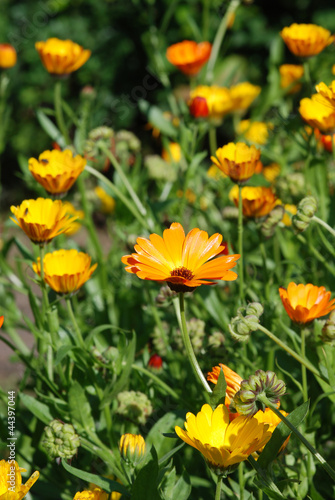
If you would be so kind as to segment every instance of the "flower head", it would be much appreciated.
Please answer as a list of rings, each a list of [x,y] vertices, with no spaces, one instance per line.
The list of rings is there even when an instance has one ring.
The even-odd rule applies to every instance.
[[[215,283],[207,280],[224,280],[229,281],[237,279],[237,274],[230,270],[235,265],[239,255],[220,256],[216,259],[212,259],[224,250],[221,235],[217,233],[209,238],[206,232],[194,227],[186,236],[180,223],[172,223],[169,229],[164,230],[163,238],[156,234],[151,234],[150,239],[138,238],[135,247],[136,253],[122,257],[122,262],[127,265],[126,272],[137,274],[138,278],[162,282],[167,281],[172,290],[182,292],[189,291],[203,284],[209,285]]]
[[[323,82],[321,82],[315,87],[318,94],[321,96],[335,109],[335,79],[334,82],[333,80],[329,86],[328,86]],[[323,100],[320,102],[324,102]]]
[[[148,362],[148,366],[152,371],[159,372],[162,370],[163,362],[162,358],[161,356],[157,354],[153,354],[150,358]]]
[[[72,424],[66,423],[67,424],[55,419],[44,429],[45,433],[44,437],[43,444],[48,453],[51,458],[55,458],[60,457],[69,460],[76,454],[80,445],[80,439],[75,430]]]
[[[269,426],[268,431],[272,434],[278,425],[282,420],[269,408],[265,408],[265,411],[259,410],[254,416],[258,421],[260,423],[268,424]],[[290,434],[284,442],[279,451],[279,453],[284,450],[284,449],[287,445],[290,438]],[[285,417],[287,417],[288,413],[283,410],[279,410],[281,414]],[[262,448],[257,451],[260,452],[264,449]]]
[[[144,439],[142,435],[128,434],[130,433],[121,435],[119,447],[120,452],[123,459],[135,465],[139,463],[143,457],[145,453],[146,449],[146,444]]]
[[[267,142],[269,134],[269,128],[271,128],[271,125],[263,122],[256,121],[252,122],[249,120],[242,120],[239,124],[237,128],[238,134],[242,134],[245,138],[247,140],[251,142],[259,145],[263,145]]]
[[[51,240],[55,237],[69,229],[71,225],[76,218],[68,215],[66,208],[63,203],[59,200],[54,201],[50,199],[39,198],[35,200],[25,200],[17,207],[11,205],[11,211],[17,220],[11,218],[27,235],[34,243],[42,244]]]
[[[114,500],[114,498],[117,499],[121,497],[121,496],[122,495],[117,493],[116,497],[112,496],[115,495],[115,491],[111,496],[100,488],[96,487],[91,490],[85,490],[81,492],[77,492],[74,497],[73,500],[108,500],[111,498]]]
[[[231,142],[216,151],[216,157],[210,157],[214,164],[218,167],[236,183],[246,182],[254,173],[260,159],[260,150],[253,145],[249,147],[244,143],[239,142],[235,144]]]
[[[293,23],[292,25],[283,29],[280,34],[290,51],[297,56],[306,57],[317,55],[327,46],[333,41],[330,31],[314,24],[301,24]]]
[[[213,411],[209,404],[204,404],[197,416],[191,413],[187,413],[186,420],[184,424],[186,431],[177,426],[175,428],[177,435],[188,444],[201,452],[209,466],[217,472],[215,473],[224,475],[233,470],[235,465],[247,459],[250,454],[258,450],[266,444],[272,435],[268,430],[268,425],[259,422],[254,418],[247,418],[243,416],[239,416],[231,423],[229,419],[229,412],[225,405],[220,405]]]
[[[247,217],[254,218],[262,217],[270,213],[276,204],[277,199],[271,188],[263,187],[243,187],[241,190],[243,215]],[[238,206],[239,194],[239,190],[238,186],[234,186],[229,193],[229,198],[233,201],[236,206]]]
[[[56,75],[67,75],[79,69],[89,58],[91,54],[91,50],[86,50],[78,44],[70,40],[61,40],[57,38],[50,38],[46,41],[40,41],[35,43],[35,47],[38,52],[44,66],[49,73]]]
[[[4,316],[0,316],[0,329],[2,327],[4,320]]]
[[[0,44],[0,69],[7,69],[12,67],[16,64],[17,60],[17,54],[15,49],[12,45],[5,43],[4,44]]]
[[[287,87],[291,87],[289,91],[290,94],[298,92],[302,86],[299,82],[295,85],[291,85],[295,82],[298,82],[302,77],[304,73],[304,69],[302,65],[284,64],[279,67],[280,77],[280,84],[281,88],[286,89]]]
[[[243,111],[247,109],[256,98],[257,98],[261,91],[261,87],[252,84],[248,82],[243,82],[238,84],[231,87],[230,90],[230,94],[232,101],[232,106],[234,111]]]
[[[91,265],[91,257],[83,252],[79,252],[74,249],[69,250],[59,250],[46,254],[43,260],[44,280],[56,293],[65,294],[76,292],[89,279],[96,268],[97,264]],[[38,258],[37,263],[33,263],[33,271],[40,276],[41,274],[40,258]]]
[[[86,163],[86,159],[78,155],[73,156],[73,152],[69,150],[61,151],[55,149],[51,151],[47,150],[40,155],[38,160],[34,158],[29,158],[29,169],[33,176],[45,189],[49,193],[56,195],[60,195],[66,193],[71,188],[78,177],[85,167]]]
[[[20,500],[24,498],[30,489],[40,476],[38,470],[33,473],[25,484],[22,484],[22,479],[21,472],[25,472],[25,469],[19,467],[18,463],[13,460],[8,461],[2,460],[0,462],[0,498],[4,500]]]
[[[108,194],[101,186],[96,186],[94,190],[95,193],[98,198],[100,203],[100,207],[101,211],[105,214],[110,214],[114,212],[116,203],[113,197]]]
[[[139,391],[123,391],[118,394],[117,399],[119,405],[117,411],[117,413],[137,424],[145,424],[148,418],[153,412],[153,408],[151,402],[147,396],[143,393]]]
[[[314,128],[317,128],[326,133],[335,131],[335,106],[330,104],[328,100],[319,94],[314,94],[309,98],[305,98],[300,101],[299,113],[302,117],[308,124]]]
[[[214,121],[221,121],[224,116],[232,111],[233,107],[230,91],[226,88],[213,85],[213,86],[200,85],[190,92],[190,100],[189,104],[191,113],[195,116],[205,116]]]
[[[219,365],[212,368],[212,371],[207,374],[207,380],[217,385],[218,378],[220,374],[221,370],[223,370],[225,378],[227,384],[225,404],[229,405],[231,400],[236,393],[240,389],[240,385],[243,379],[236,372],[231,369],[226,365],[219,363]]]
[[[62,203],[64,205],[66,209],[66,213],[75,217],[76,220],[72,222],[68,229],[65,232],[66,236],[71,236],[76,233],[81,229],[81,225],[80,221],[83,221],[85,217],[85,213],[81,210],[77,210],[70,202],[66,201]]]
[[[205,63],[207,62],[210,56],[212,47],[210,43],[206,41],[206,42],[197,43],[193,41],[186,40],[172,45],[167,49],[166,54],[167,60],[185,74],[192,76],[197,74]]]
[[[310,283],[306,285],[302,284],[296,284],[292,281],[286,289],[282,287],[279,288],[279,294],[285,309],[291,320],[297,323],[304,324],[311,322],[315,319],[329,314],[335,307],[335,299],[330,300],[331,292],[327,292],[324,286],[318,287]]]
[[[196,96],[190,101],[189,106],[189,108],[191,115],[195,117],[195,118],[208,117],[209,113],[209,110],[206,98],[201,96]]]
[[[166,162],[171,163],[179,163],[182,157],[182,153],[181,148],[179,144],[175,142],[169,142],[168,147],[163,149],[162,153],[162,157]]]

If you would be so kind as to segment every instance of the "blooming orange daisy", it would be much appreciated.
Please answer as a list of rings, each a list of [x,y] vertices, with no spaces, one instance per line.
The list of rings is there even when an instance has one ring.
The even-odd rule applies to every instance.
[[[286,289],[282,287],[279,288],[279,294],[285,309],[290,318],[296,323],[305,324],[310,322],[317,318],[324,316],[331,312],[335,307],[335,299],[330,300],[331,292],[327,291],[324,286],[318,287],[310,283],[306,285],[302,284],[298,284],[291,282]]]
[[[236,261],[241,255],[222,255],[214,260],[213,258],[224,252],[225,247],[222,243],[222,235],[216,233],[209,238],[207,232],[194,228],[185,236],[184,229],[180,223],[172,223],[169,229],[164,230],[163,237],[156,234],[151,234],[149,239],[139,237],[135,246],[136,253],[122,257],[122,262],[127,265],[126,271],[137,275],[139,278],[161,282],[166,281],[171,289],[177,292],[191,291],[202,284],[211,285],[216,283],[211,280],[220,280],[231,281],[237,279],[237,274],[229,269],[236,265]]]
[[[208,42],[197,43],[194,41],[184,40],[184,41],[171,45],[166,52],[166,56],[169,62],[178,68],[184,74],[192,76],[197,74],[210,57],[212,45]]]

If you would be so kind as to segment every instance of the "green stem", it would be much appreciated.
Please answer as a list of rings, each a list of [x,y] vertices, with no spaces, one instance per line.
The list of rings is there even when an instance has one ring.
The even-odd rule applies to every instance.
[[[86,349],[85,343],[78,325],[72,308],[71,300],[69,297],[65,299],[67,300],[66,301],[68,313],[75,331],[76,337],[76,342],[79,347]]]
[[[169,394],[175,399],[179,401],[179,397],[177,393],[169,386],[153,373],[147,369],[134,363],[133,365],[132,363],[132,368],[139,372],[144,374],[150,378],[165,392]]]
[[[303,394],[304,402],[308,400],[308,394],[307,377],[306,366],[302,364],[301,363],[302,384],[303,390]],[[306,351],[305,347],[306,343],[305,342],[307,330],[306,328],[301,328],[301,355],[305,360],[305,355]]]
[[[217,144],[216,127],[213,125],[211,125],[208,130],[209,138],[210,152],[212,156],[215,156],[216,154],[217,148]]]
[[[116,465],[116,461],[113,454],[111,450],[109,450],[99,438],[99,437],[94,434],[88,434],[93,443],[89,440],[80,435],[81,444],[83,448],[91,452],[93,456],[97,455],[104,462],[109,465],[112,473],[120,480],[122,484],[127,484],[126,478]]]
[[[269,299],[269,289],[270,283],[267,266],[267,261],[265,245],[261,234],[259,235],[260,241],[260,248],[262,257],[263,267],[263,271],[262,273],[264,278],[264,282],[265,298],[267,302]]]
[[[260,394],[259,400],[272,410],[285,424],[294,434],[305,446],[314,456],[319,462],[332,479],[335,481],[335,472],[326,461],[300,432],[276,407],[275,405],[270,402],[266,396]]]
[[[298,354],[278,338],[278,337],[261,325],[259,323],[258,329],[264,333],[295,359],[303,365],[317,377],[321,379],[329,385],[328,379],[323,376],[309,361],[308,359],[304,358]]]
[[[185,348],[193,371],[196,377],[201,383],[206,391],[210,394],[212,391],[203,374],[200,368],[195,355],[190,339],[187,328],[186,320],[185,316],[185,312],[184,293],[180,291],[179,295],[180,315],[180,320],[182,336]]]
[[[320,225],[327,229],[332,235],[333,236],[335,237],[335,230],[329,226],[326,222],[316,216],[314,216],[313,215],[312,220],[316,222]]]
[[[63,114],[62,105],[61,88],[62,84],[61,80],[57,80],[55,83],[54,92],[54,102],[56,119],[57,125],[63,137],[66,144],[67,145],[71,143],[67,129],[65,123]]]
[[[242,461],[239,465],[238,471],[239,483],[240,496],[239,498],[240,500],[244,500],[244,470],[243,472],[244,467],[244,463]]]
[[[223,477],[221,474],[217,479],[217,483],[215,496],[215,500],[220,500],[221,498],[221,489],[223,478]]]
[[[243,288],[244,282],[243,256],[243,214],[242,191],[242,187],[238,184],[238,251],[240,255],[239,266],[239,290],[240,302],[243,303],[244,301],[244,292]]]
[[[212,83],[214,74],[214,69],[221,45],[229,23],[231,16],[236,10],[240,3],[240,0],[232,0],[227,10],[225,15],[222,19],[215,37],[214,42],[212,48],[211,55],[207,67],[206,78],[206,82]]]
[[[309,62],[309,58],[305,58],[303,64],[304,70],[304,74],[305,80],[307,84],[308,86],[309,84],[310,90],[312,87],[312,83],[311,79]]]
[[[44,321],[49,307],[48,293],[47,295],[46,285],[44,279],[44,246],[42,243],[40,246],[39,244],[40,262],[40,275],[41,279],[42,299],[42,312]]]

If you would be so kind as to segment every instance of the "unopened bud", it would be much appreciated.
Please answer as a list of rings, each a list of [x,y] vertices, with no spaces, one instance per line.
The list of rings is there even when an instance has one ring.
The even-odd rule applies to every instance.
[[[303,232],[308,227],[313,216],[314,216],[317,209],[317,203],[315,198],[311,196],[303,198],[300,202],[298,206],[297,214],[293,216],[292,220],[292,224],[296,232]]]
[[[125,434],[121,436],[119,447],[120,452],[123,459],[127,462],[133,465],[137,465],[141,461],[145,454],[146,448],[146,444],[144,438],[140,435],[129,434]]]
[[[248,304],[245,310],[246,314],[249,315],[254,315],[258,317],[258,318],[263,314],[264,310],[264,308],[262,304],[258,302],[252,302]]]
[[[65,424],[58,420],[53,420],[45,429],[45,436],[42,443],[46,449],[51,458],[58,458],[71,459],[77,452],[77,450],[80,445],[80,438],[76,433],[74,427],[70,424]]]
[[[261,231],[263,235],[265,238],[269,238],[273,236],[276,227],[283,218],[285,211],[283,205],[278,205],[274,207],[274,208],[268,215],[265,220],[262,224],[261,227]]]
[[[145,424],[146,420],[151,414],[153,410],[152,405],[150,401],[145,394],[139,391],[125,391],[118,394],[117,398],[119,405],[117,413],[137,424]]]
[[[222,211],[222,215],[224,219],[237,219],[238,217],[238,209],[237,207],[227,206],[225,207],[224,207]]]
[[[322,341],[331,345],[335,345],[335,310],[333,310],[324,325],[322,329],[321,339]]]

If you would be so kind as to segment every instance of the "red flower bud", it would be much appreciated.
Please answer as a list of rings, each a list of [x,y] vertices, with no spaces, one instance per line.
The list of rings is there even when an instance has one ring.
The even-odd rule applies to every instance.
[[[160,370],[162,367],[163,361],[161,357],[157,354],[153,354],[150,358],[147,366],[155,370]]]
[[[193,99],[192,100],[189,106],[190,111],[191,115],[197,118],[203,117],[207,117],[209,113],[209,111],[206,99],[203,97],[198,96]]]

